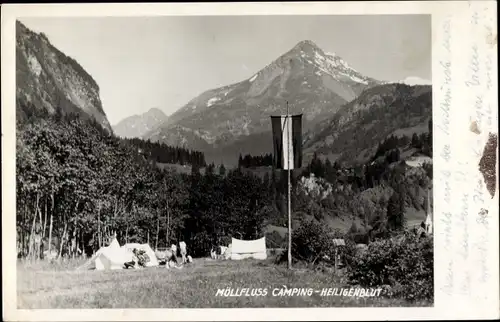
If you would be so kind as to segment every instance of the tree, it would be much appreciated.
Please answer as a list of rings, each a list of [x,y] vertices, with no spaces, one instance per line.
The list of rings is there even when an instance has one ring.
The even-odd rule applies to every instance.
[[[183,238],[191,246],[193,255],[206,256],[212,242],[222,235],[230,235],[251,239],[261,236],[264,219],[277,216],[274,195],[266,188],[276,183],[276,178],[261,180],[258,176],[238,170],[228,172],[221,163],[219,170],[220,176],[215,175],[215,164],[209,164],[203,176],[198,169],[206,164],[202,153],[137,139],[121,139],[107,133],[94,121],[72,115],[55,116],[46,115],[41,118],[33,110],[33,116],[29,123],[18,122],[16,175],[18,251],[22,257],[34,251],[33,242],[39,235],[48,237],[47,245],[61,254],[74,254],[75,249],[81,249],[87,254],[92,254],[101,246],[107,244],[115,233],[121,243],[135,241],[141,243],[148,242],[155,247],[167,246],[174,239]],[[159,169],[150,160],[191,163],[192,173],[188,174]],[[253,158],[252,164],[263,164],[266,157],[259,156]]]
[[[243,158],[240,152],[238,160],[238,167],[243,167]]]
[[[194,164],[193,164],[191,168],[191,172],[195,174],[199,174],[200,172],[200,166],[196,163]]]
[[[264,175],[263,180],[263,186],[266,190],[270,189],[271,184],[270,181],[270,176],[268,172],[267,171]]]
[[[215,165],[212,163],[210,164],[206,167],[206,174],[209,175],[214,175],[215,173]]]
[[[387,218],[388,228],[393,231],[399,231],[403,229],[405,225],[405,214],[404,216],[405,208],[405,204],[404,197],[399,193],[396,190],[391,196],[388,202],[387,209]]]
[[[416,133],[413,133],[411,141],[411,146],[415,148],[421,148],[421,143],[419,137]]]
[[[351,226],[348,231],[348,234],[354,234],[358,233],[359,230],[358,227],[354,221],[351,225]]]
[[[226,169],[223,164],[220,164],[219,169],[219,175],[221,176],[225,176],[226,172]]]

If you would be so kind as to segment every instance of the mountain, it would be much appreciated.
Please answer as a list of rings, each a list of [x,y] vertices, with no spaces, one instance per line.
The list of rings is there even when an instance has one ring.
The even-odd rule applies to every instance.
[[[168,117],[164,112],[157,108],[152,108],[148,111],[140,115],[134,115],[126,118],[121,121],[112,127],[115,133],[115,134],[121,137],[126,138],[141,138],[145,134],[156,128],[158,126],[166,121]]]
[[[428,124],[432,114],[432,87],[427,85],[423,86],[410,86],[403,84],[384,84],[367,89],[357,98],[345,105],[331,118],[319,123],[304,135],[304,160],[309,160],[315,152],[330,159],[352,163],[356,161],[365,163],[374,153],[379,143],[392,134],[397,136],[406,135],[411,137],[413,133],[419,134],[428,131]]]
[[[312,42],[308,40],[300,42],[290,50],[251,77],[238,83],[207,91],[196,97],[169,117],[169,120],[160,127],[146,134],[143,138],[164,142],[171,145],[181,144],[186,147],[206,152],[208,162],[211,154],[217,159],[224,159],[232,164],[239,155],[227,155],[219,153],[224,150],[246,152],[234,145],[244,141],[247,146],[259,146],[263,143],[259,138],[268,137],[269,148],[272,139],[265,134],[271,132],[270,115],[285,113],[287,100],[289,104],[290,113],[304,113],[304,129],[310,128],[320,121],[333,115],[343,105],[354,99],[366,89],[379,84],[377,80],[363,75],[351,67],[339,56],[333,53],[326,53]],[[268,148],[263,148],[261,153],[270,152]]]
[[[75,113],[87,118],[92,118],[105,129],[112,133],[112,130],[102,106],[99,93],[99,87],[91,75],[87,72],[73,59],[54,47],[43,33],[38,34],[30,30],[20,22],[16,21],[16,82],[17,116],[21,121],[29,113],[28,109],[44,110],[51,114],[57,113]]]

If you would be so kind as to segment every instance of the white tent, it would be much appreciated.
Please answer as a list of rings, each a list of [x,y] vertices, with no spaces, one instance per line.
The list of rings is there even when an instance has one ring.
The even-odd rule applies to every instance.
[[[122,249],[126,250],[131,253],[132,253],[134,248],[135,249],[144,250],[148,256],[150,260],[146,263],[146,267],[154,267],[159,266],[159,263],[155,254],[155,253],[147,243],[143,244],[135,243],[130,243],[123,246],[122,245]]]
[[[255,240],[241,240],[233,238],[230,247],[226,251],[226,255],[230,250],[230,260],[239,260],[248,258],[252,258],[256,259],[263,260],[267,258],[267,254],[265,237]]]
[[[124,263],[132,261],[134,255],[125,249],[121,248],[117,240],[113,239],[109,246],[101,247],[92,258],[79,268],[88,267],[93,267],[97,270],[105,270],[112,269],[110,270],[120,269],[124,269]]]
[[[227,248],[226,247],[225,251],[223,255],[223,258],[227,260],[231,258],[232,248],[232,244],[229,244]]]

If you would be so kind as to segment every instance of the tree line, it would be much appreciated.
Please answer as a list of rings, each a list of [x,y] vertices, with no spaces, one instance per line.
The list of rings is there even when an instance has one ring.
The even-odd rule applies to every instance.
[[[397,136],[395,135],[390,135],[378,144],[374,154],[365,164],[356,164],[347,168],[342,166],[336,161],[332,163],[329,159],[322,160],[315,152],[311,161],[305,167],[302,173],[303,177],[313,174],[317,177],[323,178],[334,185],[337,182],[353,184],[354,188],[361,191],[379,185],[381,182],[389,180],[389,175],[388,166],[393,163],[397,163],[401,161],[401,149],[406,148],[414,148],[416,152],[426,156],[432,157],[432,120],[428,121],[428,132],[419,134],[415,133],[410,137],[406,135]],[[432,169],[427,165],[423,165],[429,177],[432,177]]]
[[[239,155],[238,162],[238,167],[250,168],[266,166],[272,166],[273,164],[273,157],[272,153],[268,153],[270,154],[266,154],[258,156],[253,156],[249,154],[244,155],[246,156]]]
[[[266,224],[286,226],[287,173],[273,169],[260,177],[241,167],[231,170],[209,163],[202,175],[196,161],[192,166],[191,174],[163,170],[146,160],[135,145],[126,140],[119,139],[100,127],[96,122],[77,115],[47,115],[40,111],[25,112],[24,122],[18,122],[16,175],[18,256],[41,256],[43,250],[56,250],[59,255],[91,254],[109,241],[115,233],[120,243],[132,242],[149,243],[153,248],[166,246],[181,239],[188,243],[192,256],[206,255],[212,245],[231,237],[250,239],[261,237]],[[397,216],[391,216],[395,228],[401,220],[396,217],[401,214],[401,203],[384,201],[379,205],[366,205],[351,191],[334,192],[322,199],[308,196],[297,182],[302,172],[295,169],[292,176],[292,209],[294,218],[311,217],[321,221],[328,216],[335,217],[347,213],[364,220],[367,226],[374,227],[376,222],[388,222],[383,218],[393,211]],[[316,156],[306,170],[337,184],[348,184],[359,187],[358,192],[367,187],[355,168],[345,181],[339,180],[346,176],[338,163],[323,162]],[[395,201],[406,199],[404,176],[391,170],[384,179],[403,195]]]
[[[264,220],[272,215],[269,190],[273,187],[269,180],[238,169],[227,171],[222,164],[217,168],[211,163],[202,176],[195,162],[191,174],[163,170],[145,159],[134,144],[116,137],[104,130],[95,122],[76,115],[40,115],[34,110],[32,115],[18,124],[16,152],[17,234],[19,256],[42,257],[44,251],[73,256],[80,254],[90,255],[102,246],[107,245],[112,236],[116,236],[120,243],[132,242],[149,243],[153,248],[164,247],[182,239],[190,246],[190,253],[194,256],[207,254],[211,246],[225,236],[253,239],[261,236]]]
[[[138,148],[140,152],[150,160],[160,163],[164,163],[186,165],[194,165],[198,167],[205,167],[206,163],[204,153],[199,151],[195,151],[180,147],[175,147],[169,146],[163,143],[156,142],[152,142],[149,140],[145,140],[137,138],[132,138],[130,139],[122,139],[127,143]]]

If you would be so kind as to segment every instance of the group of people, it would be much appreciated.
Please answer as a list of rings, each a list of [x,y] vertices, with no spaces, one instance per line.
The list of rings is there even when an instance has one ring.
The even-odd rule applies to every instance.
[[[212,259],[220,259],[224,258],[224,256],[228,248],[229,247],[223,246],[212,246],[210,253]]]
[[[176,244],[172,244],[171,247],[166,249],[166,251],[156,251],[155,254],[160,263],[164,262],[166,267],[177,267],[178,263],[179,263],[178,258],[179,253],[181,257],[181,265],[192,262],[192,257],[187,254],[187,246],[185,242],[181,241],[178,246]]]
[[[132,252],[133,252],[133,254],[132,261],[124,263],[125,268],[130,268],[132,267],[137,268],[142,267],[146,267],[147,262],[151,261],[145,250],[134,248]]]

